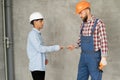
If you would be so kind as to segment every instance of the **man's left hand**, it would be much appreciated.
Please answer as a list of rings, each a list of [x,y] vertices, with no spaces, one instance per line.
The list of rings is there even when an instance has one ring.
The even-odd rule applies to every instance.
[[[45,59],[45,65],[49,64],[48,63],[48,59]]]
[[[99,68],[101,71],[104,67],[105,65],[106,67],[107,63],[106,57],[102,57],[99,65]]]

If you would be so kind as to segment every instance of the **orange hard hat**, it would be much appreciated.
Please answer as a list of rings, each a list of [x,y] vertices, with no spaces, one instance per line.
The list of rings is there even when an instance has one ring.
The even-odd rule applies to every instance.
[[[77,14],[81,12],[83,10],[87,8],[90,8],[90,3],[85,0],[82,1],[77,3],[76,6],[76,12]]]

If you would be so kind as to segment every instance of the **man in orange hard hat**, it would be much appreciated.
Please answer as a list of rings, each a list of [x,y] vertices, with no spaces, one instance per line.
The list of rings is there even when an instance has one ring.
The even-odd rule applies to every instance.
[[[90,3],[84,0],[85,1],[82,1],[76,4],[76,13],[79,14],[83,22],[81,26],[80,35],[79,44],[78,42],[78,47],[81,47],[81,53],[78,69],[78,73],[77,80],[88,80],[90,74],[92,80],[102,80],[102,71],[103,67],[107,65],[107,61],[106,60],[108,48],[107,43],[107,37],[106,32],[105,25],[102,20],[97,18],[92,15],[91,16]],[[69,45],[68,48],[69,49],[71,50],[75,48],[75,45]]]

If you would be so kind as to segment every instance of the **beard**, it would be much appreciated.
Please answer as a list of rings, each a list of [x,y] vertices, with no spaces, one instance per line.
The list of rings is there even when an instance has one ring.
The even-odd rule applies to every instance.
[[[82,19],[84,21],[82,22],[87,22],[88,16],[87,15]]]

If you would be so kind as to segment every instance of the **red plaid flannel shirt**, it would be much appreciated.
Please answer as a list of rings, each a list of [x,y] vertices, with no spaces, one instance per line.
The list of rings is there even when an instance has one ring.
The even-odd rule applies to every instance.
[[[107,56],[108,47],[107,38],[106,32],[105,25],[100,18],[97,22],[97,26],[96,27],[93,35],[94,37],[94,45],[95,51],[101,50],[101,55],[103,56]],[[96,19],[93,15],[92,18],[92,19],[88,21],[85,23],[84,22],[84,27],[82,33],[84,36],[90,36],[91,34],[91,30],[93,27],[94,23]],[[79,39],[78,43],[80,46],[81,42],[80,44],[80,39]],[[81,24],[80,29],[82,26]]]

